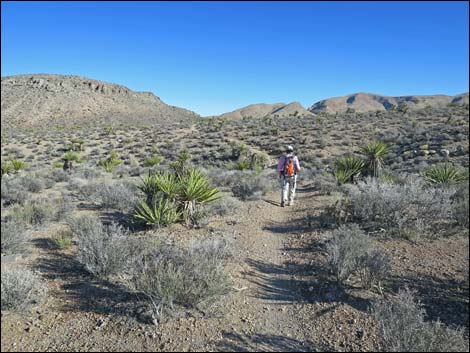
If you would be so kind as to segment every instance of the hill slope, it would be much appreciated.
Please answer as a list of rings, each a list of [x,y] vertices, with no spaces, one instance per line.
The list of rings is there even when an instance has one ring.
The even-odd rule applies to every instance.
[[[253,118],[274,117],[272,118],[281,117],[285,117],[297,115],[304,116],[312,116],[313,114],[305,109],[299,102],[293,102],[288,104],[283,103],[269,104],[262,103],[249,105],[231,112],[222,114],[218,117],[222,117],[230,119]]]
[[[199,115],[191,111],[166,104],[153,94],[149,92],[135,92],[124,86],[95,80],[78,76],[42,74],[7,76],[1,78],[1,114],[2,126],[37,126],[52,123],[68,125],[81,121],[89,122],[96,119],[133,120],[156,122],[182,121]]]
[[[344,112],[349,108],[353,109],[357,112],[362,112],[380,110],[386,110],[393,106],[400,106],[405,105],[410,109],[421,109],[427,106],[436,107],[444,107],[451,103],[462,104],[468,104],[470,94],[466,93],[454,96],[440,95],[416,96],[405,96],[393,97],[374,94],[362,93],[356,93],[350,95],[322,100],[312,105],[308,110],[313,113],[328,112]]]

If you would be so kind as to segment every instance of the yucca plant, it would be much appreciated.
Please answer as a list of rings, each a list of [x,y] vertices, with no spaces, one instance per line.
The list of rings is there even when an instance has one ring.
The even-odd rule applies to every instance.
[[[335,178],[338,184],[341,185],[352,181],[354,174],[349,170],[339,169],[333,171],[333,175]]]
[[[77,150],[82,151],[85,140],[80,138],[76,138],[71,140],[73,150]]]
[[[78,161],[79,159],[79,154],[76,153],[71,151],[69,151],[65,153],[62,158],[63,160],[72,161]]]
[[[190,165],[191,155],[185,150],[183,150],[179,155],[176,161],[171,163],[170,166],[178,176],[182,177],[187,174],[188,170],[190,169]]]
[[[15,159],[11,159],[10,162],[15,172],[17,172],[21,170],[26,169],[28,165],[26,162],[19,160]]]
[[[108,159],[104,160],[99,160],[98,165],[104,168],[106,172],[111,173],[114,169],[114,168],[118,166],[122,163],[122,159],[119,159],[118,155],[115,151],[111,151],[110,153],[110,157]]]
[[[247,159],[243,159],[238,161],[235,163],[235,169],[238,170],[246,170],[250,169],[250,161]]]
[[[434,165],[426,169],[423,174],[424,179],[430,184],[445,185],[457,184],[465,181],[469,179],[468,169],[462,169],[454,166],[448,163],[443,164]]]
[[[173,202],[168,199],[162,198],[154,199],[150,205],[145,201],[142,200],[137,206],[135,211],[134,218],[138,221],[143,222],[148,225],[159,227],[174,223],[179,221],[181,217],[181,212],[177,208]]]
[[[336,160],[334,169],[333,174],[339,184],[343,184],[348,182],[352,182],[354,177],[358,175],[364,170],[365,164],[363,160],[355,156],[351,155],[346,155]]]
[[[144,162],[144,166],[147,167],[152,167],[156,165],[160,164],[163,158],[160,156],[151,156],[153,157],[148,157]]]
[[[379,177],[379,175],[384,163],[384,160],[389,151],[389,148],[387,144],[381,141],[376,141],[362,148],[362,153],[366,156],[367,160],[367,167],[374,177]]]
[[[188,212],[189,217],[192,217],[196,209],[197,204],[202,204],[212,202],[220,199],[219,190],[210,186],[209,180],[203,173],[196,169],[190,169],[187,176],[181,179],[181,188],[179,196],[183,206],[183,210]]]
[[[6,161],[1,161],[1,175],[8,174],[9,174],[14,171],[12,164],[10,162]]]

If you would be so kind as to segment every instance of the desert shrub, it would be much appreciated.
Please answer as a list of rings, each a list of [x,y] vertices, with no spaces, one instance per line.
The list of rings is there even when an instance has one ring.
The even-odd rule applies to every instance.
[[[330,194],[338,189],[338,183],[336,179],[330,174],[316,174],[312,179],[315,188],[325,195],[329,195]]]
[[[24,176],[19,179],[21,184],[23,185],[26,190],[30,192],[37,193],[39,192],[46,187],[46,183],[44,179],[41,177],[37,175],[27,175],[29,176]]]
[[[367,223],[371,228],[382,228],[400,236],[415,236],[419,234],[429,235],[431,228],[438,235],[436,225],[446,225],[451,219],[452,209],[451,198],[456,190],[427,187],[418,179],[409,179],[403,184],[396,184],[382,183],[373,178],[358,182],[358,189],[350,189],[349,197],[352,203],[354,216]]]
[[[5,205],[20,204],[24,204],[29,197],[29,195],[24,186],[18,178],[10,177],[3,176],[1,180],[1,197],[2,201]]]
[[[456,193],[453,199],[453,213],[456,220],[458,224],[468,229],[469,225],[469,212],[470,214],[469,205],[469,183],[464,183],[458,188]]]
[[[343,225],[332,233],[327,246],[327,257],[328,265],[332,273],[335,275],[338,282],[345,282],[354,272],[358,271],[361,267],[362,258],[367,255],[371,248],[371,242],[368,236],[364,234],[362,230],[355,224]]]
[[[241,207],[241,202],[237,199],[233,197],[229,196],[226,196],[208,206],[209,213],[214,215],[225,216],[230,214],[234,214],[239,207]]]
[[[100,206],[107,209],[115,209],[120,211],[124,211],[133,208],[137,200],[137,190],[134,185],[121,182],[114,183],[106,182],[97,189],[97,192]]]
[[[90,216],[82,216],[82,217],[71,219],[69,223],[71,230],[77,237],[78,248],[77,253],[77,259],[84,267],[89,272],[95,276],[104,278],[108,278],[123,271],[130,271],[130,266],[134,260],[134,252],[135,242],[130,238],[127,230],[114,223],[107,225],[102,224],[96,217]]]
[[[70,174],[61,169],[54,169],[49,173],[48,177],[55,181],[56,182],[66,182],[70,180]],[[61,162],[61,166],[62,168],[62,164]]]
[[[72,199],[69,195],[62,193],[60,197],[54,200],[54,201],[57,206],[57,211],[54,217],[55,222],[56,221],[62,221],[67,219],[73,211],[75,208]]]
[[[11,221],[7,222],[1,222],[1,254],[10,254],[19,253],[23,252],[26,248],[26,243],[28,239],[26,235],[26,230],[23,224],[18,222]]]
[[[71,231],[67,230],[59,230],[52,238],[52,240],[56,248],[60,250],[66,249],[71,247],[73,235]]]
[[[381,251],[377,249],[373,249],[364,255],[360,261],[360,269],[359,274],[361,281],[361,283],[364,288],[371,289],[374,285],[378,285],[380,292],[381,290],[381,284],[383,280],[387,278],[391,270],[391,261],[388,255]]]
[[[80,178],[87,179],[94,179],[98,178],[103,175],[101,170],[100,170],[94,167],[96,166],[92,166],[85,164],[78,166],[75,170],[75,175]]]
[[[221,187],[231,187],[235,182],[237,180],[240,178],[241,173],[237,171],[233,170],[229,170],[223,169],[216,168],[209,170],[207,173],[208,176],[216,186]]]
[[[35,226],[39,226],[44,224],[54,219],[55,219],[58,210],[54,202],[44,198],[32,200],[26,202],[23,206],[18,205],[14,205],[11,214],[8,215],[8,219],[11,219],[17,222],[31,225]]]
[[[96,205],[100,204],[101,200],[99,196],[99,190],[102,185],[100,182],[92,180],[88,180],[77,178],[73,178],[68,182],[67,188],[72,194],[76,198],[81,201],[85,201]]]
[[[244,201],[255,200],[259,200],[262,196],[271,191],[275,190],[275,183],[273,179],[268,177],[264,174],[257,175],[252,172],[246,172],[244,173],[240,173],[231,188],[233,194],[237,197]]]
[[[160,314],[177,306],[181,306],[189,308],[207,308],[221,296],[229,293],[231,289],[231,282],[225,270],[225,266],[227,254],[226,246],[214,240],[206,240],[199,242],[193,242],[189,249],[173,248],[166,246],[161,246],[143,259],[135,273],[132,282],[134,288],[151,302],[156,312]]]
[[[381,350],[387,352],[464,352],[469,350],[468,342],[462,329],[453,329],[445,327],[440,321],[428,322],[425,321],[425,312],[420,303],[416,301],[412,292],[407,290],[400,290],[395,298],[388,300],[375,303],[372,308],[372,312],[378,324],[379,328],[381,343]]]
[[[1,310],[20,311],[28,310],[34,305],[41,303],[47,292],[47,288],[40,278],[38,277],[30,271],[25,269],[1,271]]]

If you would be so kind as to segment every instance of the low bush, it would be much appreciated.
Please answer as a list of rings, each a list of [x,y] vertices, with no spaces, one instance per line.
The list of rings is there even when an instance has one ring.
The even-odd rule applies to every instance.
[[[335,276],[338,282],[345,283],[351,275],[356,274],[360,277],[362,286],[369,289],[376,284],[380,285],[381,281],[387,276],[390,270],[390,262],[387,256],[379,250],[374,248],[370,239],[355,223],[348,225],[343,225],[339,228],[333,231],[327,245],[327,257],[328,265],[331,271]]]
[[[264,173],[258,175],[252,172],[245,172],[239,174],[237,179],[234,182],[231,189],[233,194],[238,198],[244,201],[259,200],[264,195],[269,192],[273,191],[276,187],[276,183],[273,178]]]
[[[456,193],[453,199],[453,211],[454,217],[460,226],[464,227],[464,228],[468,229],[469,225],[469,212],[470,214],[469,205],[469,183],[464,183],[458,188]]]
[[[224,216],[232,214],[236,214],[235,213],[239,207],[240,208],[242,203],[236,198],[229,196],[225,196],[217,201],[207,206],[209,214],[215,215]]]
[[[134,207],[137,200],[137,188],[132,184],[125,183],[121,182],[114,183],[106,182],[99,187],[98,186],[97,192],[100,206],[106,209],[115,209],[121,211],[125,211],[130,209]]]
[[[382,183],[374,179],[369,179],[358,182],[358,189],[351,188],[348,196],[352,203],[354,216],[365,222],[367,226],[376,229],[383,228],[393,234],[406,237],[420,235],[439,234],[439,226],[447,226],[452,218],[452,198],[455,193],[455,189],[426,187],[419,179],[409,179],[403,184],[396,184]]]
[[[158,315],[180,306],[190,308],[208,308],[221,296],[229,293],[232,285],[229,277],[225,270],[225,265],[229,252],[225,243],[212,239],[192,243],[189,249],[173,248],[166,246],[161,246],[143,259],[135,273],[132,282],[135,290],[142,294],[149,300]]]
[[[52,237],[52,240],[54,244],[57,249],[62,250],[70,248],[72,245],[72,241],[73,235],[71,231],[63,230],[62,230],[58,232]]]
[[[41,279],[30,271],[25,269],[1,271],[1,310],[18,311],[24,311],[29,309],[33,306],[42,302],[47,293],[47,287],[41,280]]]
[[[73,234],[77,236],[78,249],[77,252],[77,259],[84,267],[89,272],[95,276],[104,278],[108,278],[121,272],[127,271],[131,271],[131,265],[134,260],[135,241],[131,238],[126,230],[120,226],[114,223],[107,225],[102,224],[96,217],[90,216],[81,216],[81,217],[70,219],[69,224]]]
[[[453,329],[445,327],[441,322],[437,321],[431,322],[425,321],[425,312],[420,303],[415,300],[414,293],[406,289],[407,290],[400,290],[395,298],[388,300],[375,303],[372,308],[372,312],[378,324],[379,328],[381,343],[380,350],[387,352],[464,352],[469,350],[468,341],[462,329]]]
[[[15,222],[27,224],[35,226],[43,225],[48,222],[55,219],[57,215],[58,210],[54,202],[44,198],[32,200],[26,202],[24,206],[18,205],[13,206],[11,213],[7,218],[15,221]]]
[[[22,184],[18,178],[9,176],[2,176],[1,181],[1,195],[2,203],[6,205],[20,204],[24,204],[29,197],[29,195],[23,184]]]
[[[12,254],[19,253],[23,252],[26,248],[26,243],[28,239],[26,235],[26,230],[23,224],[12,221],[7,222],[1,222],[1,254]]]

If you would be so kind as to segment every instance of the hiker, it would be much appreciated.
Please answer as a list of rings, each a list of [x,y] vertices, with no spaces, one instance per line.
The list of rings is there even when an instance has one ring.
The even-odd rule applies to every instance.
[[[292,206],[294,202],[295,191],[297,179],[297,174],[300,170],[300,167],[298,159],[293,152],[294,148],[290,145],[286,147],[285,154],[280,157],[277,169],[279,179],[281,179],[281,184],[282,188],[281,195],[281,207],[284,207],[287,200],[287,197],[289,193],[289,201],[288,206]]]

